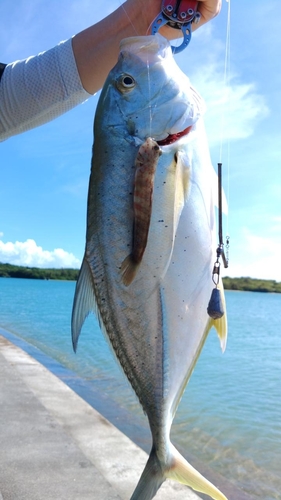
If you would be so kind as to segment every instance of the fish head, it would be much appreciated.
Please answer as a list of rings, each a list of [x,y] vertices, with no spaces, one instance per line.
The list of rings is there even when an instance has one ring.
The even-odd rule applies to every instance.
[[[97,117],[99,124],[102,119],[104,124],[101,128],[109,130],[114,134],[126,134],[138,144],[151,136],[156,142],[168,140],[168,144],[185,134],[204,111],[203,101],[191,85],[189,79],[181,70],[175,62],[169,42],[158,33],[154,36],[141,36],[128,38],[121,41],[119,58],[117,63],[110,73],[104,86],[97,111]],[[95,134],[100,131],[95,130]]]

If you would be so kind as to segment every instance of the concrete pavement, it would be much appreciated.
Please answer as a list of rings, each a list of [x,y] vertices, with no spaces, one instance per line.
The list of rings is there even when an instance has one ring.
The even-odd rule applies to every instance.
[[[24,351],[0,335],[0,500],[129,500],[147,460],[147,454],[46,368]],[[167,482],[161,488],[154,499],[162,500],[199,500],[198,496],[186,487],[173,482]]]

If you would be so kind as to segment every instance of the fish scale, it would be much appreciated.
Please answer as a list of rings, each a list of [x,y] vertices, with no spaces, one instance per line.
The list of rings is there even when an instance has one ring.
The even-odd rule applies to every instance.
[[[227,331],[226,316],[216,321],[207,315],[208,301],[213,287],[212,268],[216,253],[212,184],[215,178],[201,116],[204,109],[202,100],[175,62],[168,41],[158,34],[154,36],[129,38],[122,41],[119,60],[108,76],[100,97],[95,116],[93,152],[87,211],[86,249],[76,288],[72,318],[72,337],[75,350],[83,323],[89,312],[94,310],[100,321],[101,327],[148,418],[153,442],[151,453],[131,500],[151,500],[167,477],[183,483],[218,500],[226,500],[225,496],[186,461],[170,442],[170,431],[174,415],[185,387],[190,377],[210,329],[214,326],[219,334],[222,348],[225,348]],[[162,153],[156,163],[151,201],[146,222],[145,237],[141,236],[142,253],[137,271],[131,282],[123,283],[122,264],[132,250],[135,217],[133,196],[137,154],[149,137],[160,144]],[[146,210],[151,199],[148,195],[144,200]]]

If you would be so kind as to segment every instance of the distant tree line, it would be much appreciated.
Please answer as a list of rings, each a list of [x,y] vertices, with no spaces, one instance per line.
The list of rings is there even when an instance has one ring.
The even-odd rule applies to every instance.
[[[0,277],[21,278],[37,279],[48,280],[71,280],[76,281],[77,279],[79,270],[70,268],[63,268],[59,269],[53,268],[45,268],[29,267],[0,263]]]
[[[278,281],[272,280],[255,279],[248,277],[243,277],[237,278],[223,277],[224,288],[227,290],[251,291],[256,292],[279,293],[281,293],[281,282],[276,282]]]
[[[59,269],[53,268],[43,269],[43,268],[19,266],[8,264],[0,263],[0,277],[40,279],[47,280],[68,280],[77,281],[79,270],[70,268],[63,268]],[[248,277],[233,278],[227,277],[223,277],[224,288],[227,290],[251,291],[258,292],[281,293],[281,283],[274,280],[269,280],[255,279]]]

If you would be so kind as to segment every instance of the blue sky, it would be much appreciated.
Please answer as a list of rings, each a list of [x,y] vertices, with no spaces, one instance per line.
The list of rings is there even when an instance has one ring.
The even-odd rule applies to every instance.
[[[224,62],[228,3],[224,0],[221,15],[194,34],[190,46],[176,57],[177,62],[204,98],[207,105],[205,120],[213,164],[220,161],[221,123],[224,116],[223,162],[225,190],[228,196],[229,214],[225,221],[224,234],[230,234],[230,268],[223,273],[232,276],[248,276],[281,280],[281,174],[281,100],[280,96],[281,80],[280,62],[281,46],[281,23],[278,0],[232,1],[231,8],[230,48],[230,68],[228,82],[224,83]],[[87,194],[91,155],[93,119],[98,96],[94,96],[82,105],[50,123],[1,143],[0,222],[0,261],[40,267],[79,266],[84,250]],[[119,0],[100,1],[76,0],[52,0],[16,1],[16,9],[10,0],[0,0],[1,30],[0,34],[1,62],[12,62],[48,49],[103,17],[120,5]]]

